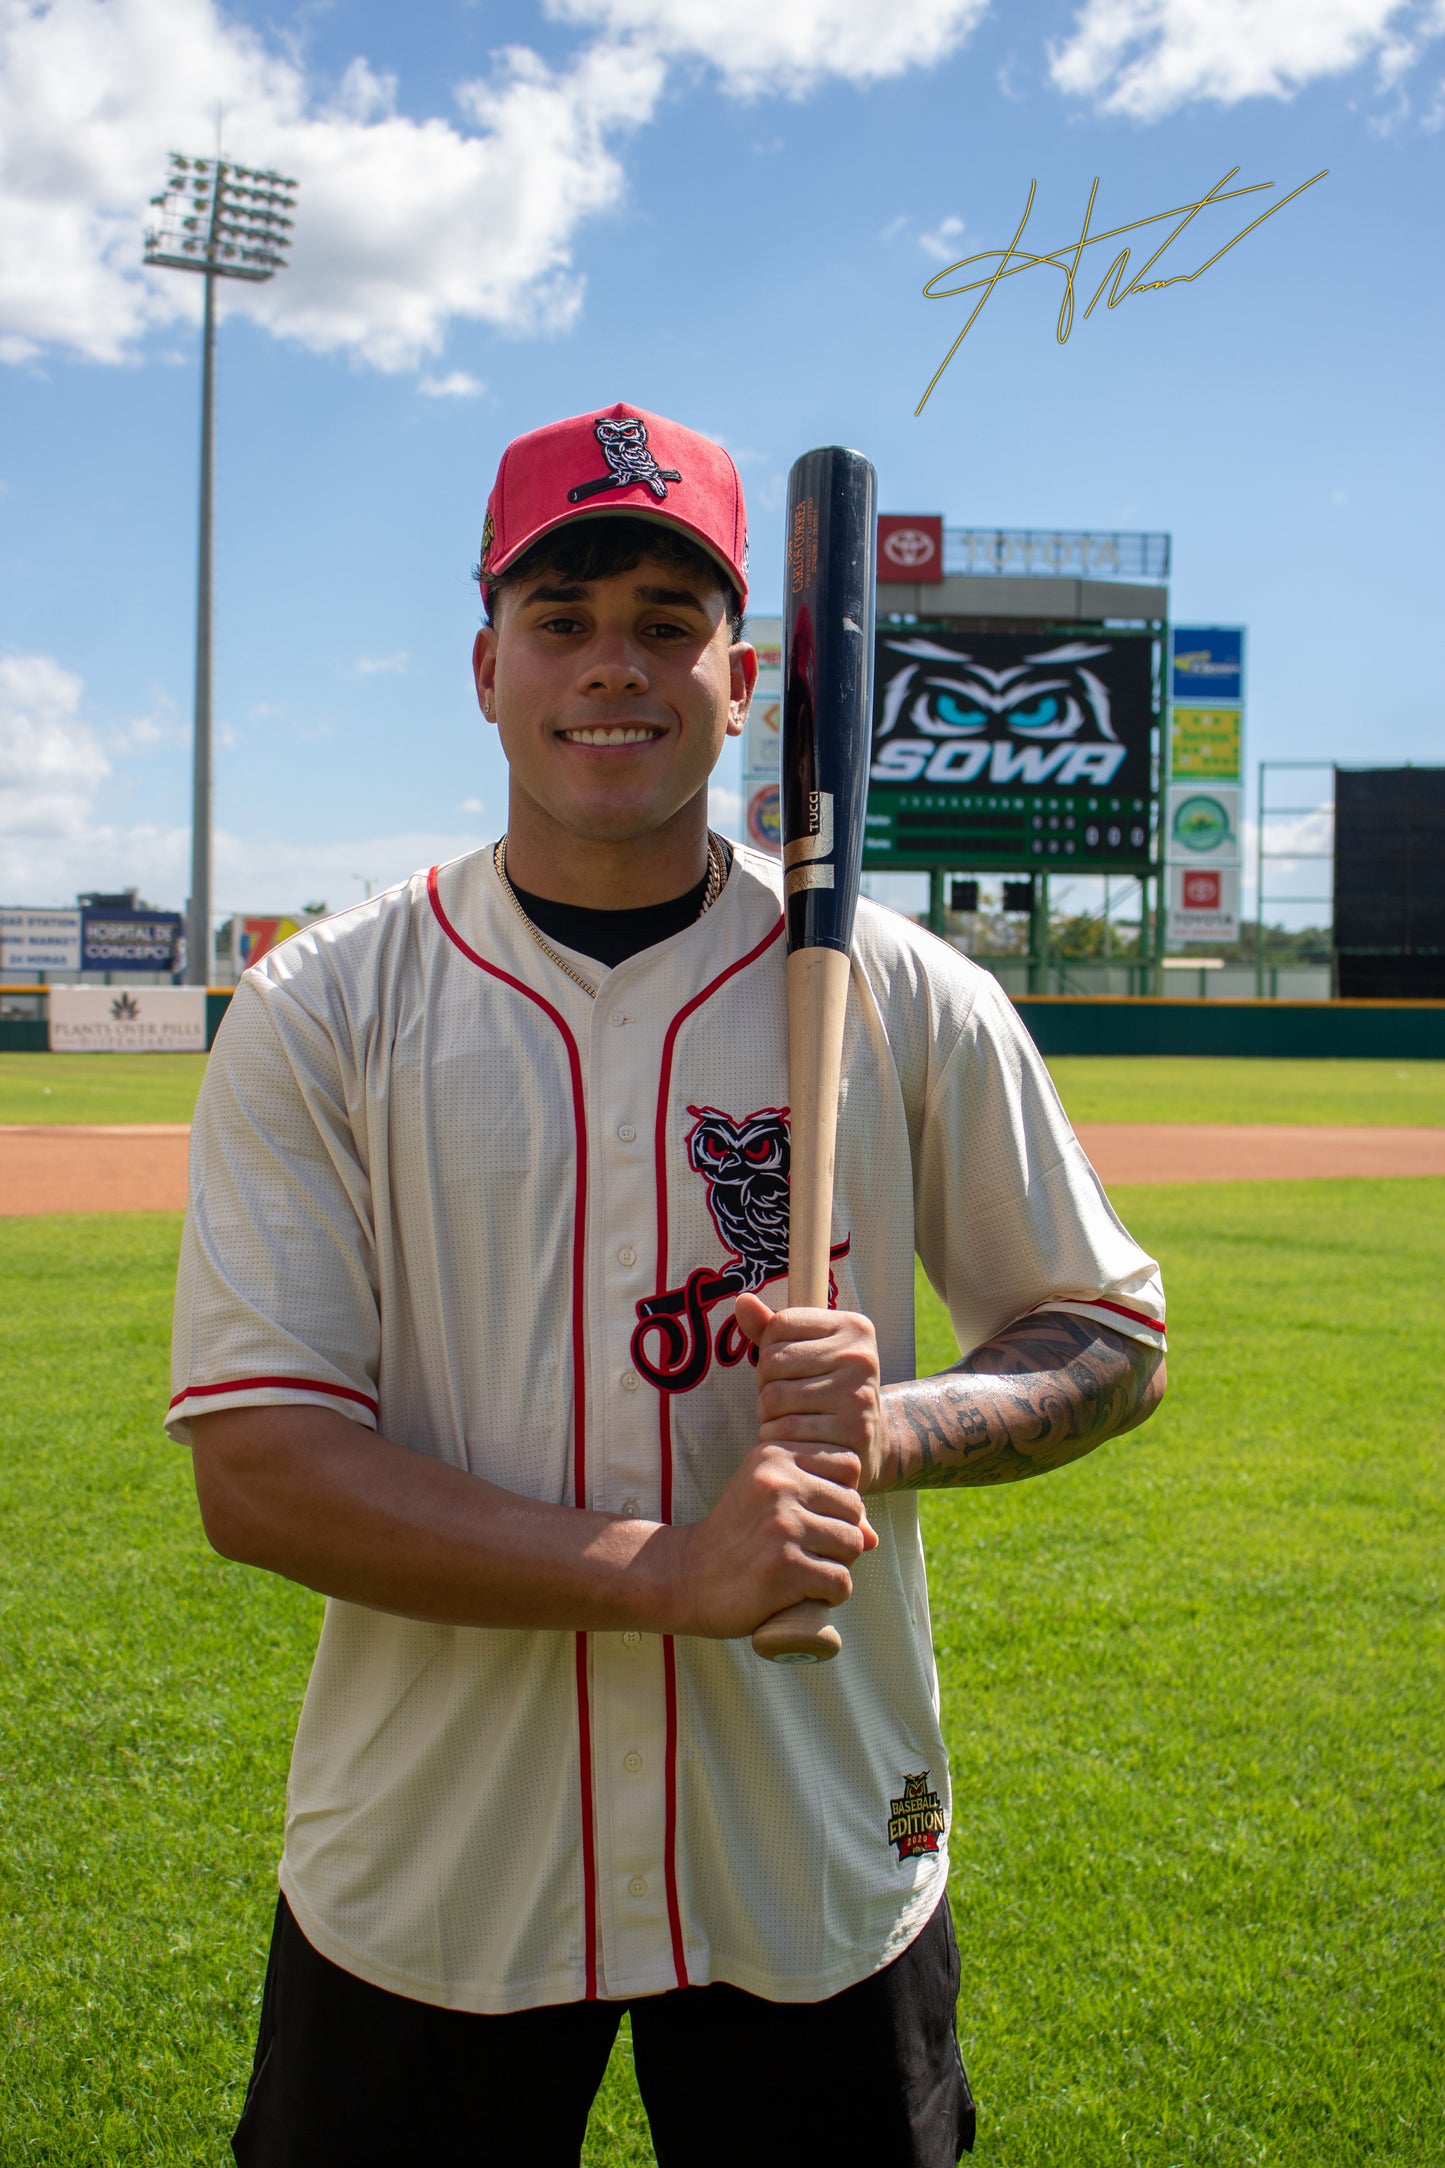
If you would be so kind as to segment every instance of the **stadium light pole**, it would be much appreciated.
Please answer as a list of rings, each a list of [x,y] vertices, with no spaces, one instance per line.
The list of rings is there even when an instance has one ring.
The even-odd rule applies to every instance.
[[[264,283],[285,266],[298,183],[269,170],[251,169],[222,158],[191,158],[172,152],[165,186],[150,202],[160,215],[143,239],[145,264],[197,273],[205,279],[202,388],[193,759],[192,871],[187,920],[187,983],[207,985],[210,965],[212,775],[214,428],[217,279],[228,278]]]

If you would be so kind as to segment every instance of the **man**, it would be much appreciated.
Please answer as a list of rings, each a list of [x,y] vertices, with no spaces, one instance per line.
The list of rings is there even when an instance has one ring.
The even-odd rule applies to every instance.
[[[707,777],[745,715],[757,661],[741,635],[747,560],[742,488],[725,452],[670,421],[620,405],[538,430],[505,453],[486,515],[475,683],[511,769],[506,838],[290,939],[242,979],[198,1106],[177,1310],[172,1434],[191,1443],[206,1531],[221,1553],[298,1579],[330,1599],[293,1756],[281,1890],[252,2082],[234,2150],[250,2164],[573,2163],[623,2009],[662,2168],[829,2159],[944,2168],[972,2141],[972,2107],[953,2032],[959,1965],[945,1896],[949,1807],[914,1492],[1038,1474],[1145,1418],[1162,1390],[1163,1305],[1155,1267],[1117,1222],[1007,1001],[955,951],[865,902],[854,948],[833,1220],[836,1310],[772,1310],[786,1266],[787,1067],[778,868],[708,835]],[[844,1654],[818,1670],[763,1664],[746,1639],[757,1623],[804,1596],[843,1605]],[[911,1301],[916,1248],[970,1357],[940,1379],[914,1381]]]

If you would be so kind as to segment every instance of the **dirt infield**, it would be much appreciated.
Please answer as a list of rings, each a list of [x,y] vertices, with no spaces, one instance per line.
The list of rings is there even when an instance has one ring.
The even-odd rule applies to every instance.
[[[1359,1176],[1445,1175],[1445,1128],[1100,1123],[1079,1125],[1079,1137],[1105,1184]],[[184,1209],[188,1124],[70,1126],[0,1126],[0,1216]]]
[[[0,1126],[0,1216],[58,1213],[178,1210],[185,1208],[189,1123],[144,1125]]]
[[[1105,1184],[1445,1174],[1445,1128],[1407,1127],[1080,1123],[1077,1134]]]

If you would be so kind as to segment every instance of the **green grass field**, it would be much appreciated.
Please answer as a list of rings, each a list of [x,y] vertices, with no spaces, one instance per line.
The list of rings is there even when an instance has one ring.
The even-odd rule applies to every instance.
[[[1445,1062],[1214,1059],[1130,1057],[1056,1057],[1049,1065],[1074,1121],[1121,1121],[1445,1125]],[[0,1053],[0,1123],[169,1122],[190,1120],[205,1058],[193,1055],[65,1055]]]
[[[1445,1125],[1445,1062],[1155,1057],[1055,1057],[1048,1064],[1072,1121],[1410,1125]]]
[[[1429,2163],[1445,2157],[1437,1938],[1442,1907],[1440,1562],[1445,1519],[1438,1333],[1445,1181],[1405,1180],[1159,1188],[1117,1193],[1125,1217],[1163,1259],[1171,1294],[1171,1397],[1156,1422],[1045,1482],[925,1500],[935,1624],[956,1788],[953,1896],[965,1962],[959,2029],[981,2107],[979,2160],[996,2168],[1236,2168]],[[160,1215],[9,1221],[0,1272],[10,1378],[0,1415],[0,2156],[7,2168],[217,2168],[245,2084],[272,1903],[286,1754],[320,1609],[308,1593],[213,1558],[198,1530],[185,1455],[158,1435],[178,1220]],[[587,2168],[652,2160],[622,2050],[592,2119]],[[953,1359],[945,1323],[929,1296],[920,1301],[923,1368]]]
[[[0,1052],[0,1123],[54,1124],[190,1122],[207,1061],[203,1054],[65,1054]]]

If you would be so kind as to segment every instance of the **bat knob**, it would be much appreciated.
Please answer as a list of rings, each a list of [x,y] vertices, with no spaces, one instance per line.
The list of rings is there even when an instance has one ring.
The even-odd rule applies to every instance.
[[[782,1611],[762,1623],[752,1634],[752,1646],[756,1654],[774,1663],[821,1663],[829,1661],[842,1649],[841,1637],[831,1621],[831,1608],[819,1600],[804,1600]]]

